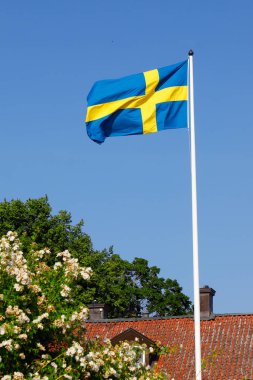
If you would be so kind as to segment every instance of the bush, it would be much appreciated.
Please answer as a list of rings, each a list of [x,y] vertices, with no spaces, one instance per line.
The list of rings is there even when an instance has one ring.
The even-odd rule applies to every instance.
[[[102,346],[99,340],[90,342],[85,339],[85,322],[88,316],[88,309],[73,296],[75,287],[89,280],[92,275],[92,270],[79,265],[78,259],[72,257],[67,250],[54,255],[54,261],[50,255],[50,249],[46,248],[38,251],[34,250],[25,255],[21,250],[20,242],[15,232],[8,232],[0,241],[0,372],[1,380],[14,380],[31,379],[35,380],[64,379],[125,379],[129,380],[142,379],[164,379],[163,375],[156,374],[149,368],[139,363],[140,354],[148,348],[136,342],[132,344],[124,342],[114,347],[107,340]]]

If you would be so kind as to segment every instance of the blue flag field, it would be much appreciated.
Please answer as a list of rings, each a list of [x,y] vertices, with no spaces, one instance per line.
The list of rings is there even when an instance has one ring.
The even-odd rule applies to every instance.
[[[93,86],[87,98],[88,107],[87,108],[86,123],[88,136],[94,141],[101,144],[107,137],[133,135],[152,133],[168,129],[181,128],[187,128],[187,111],[188,89],[187,77],[188,69],[188,60],[173,65],[136,74],[118,79],[97,81]]]

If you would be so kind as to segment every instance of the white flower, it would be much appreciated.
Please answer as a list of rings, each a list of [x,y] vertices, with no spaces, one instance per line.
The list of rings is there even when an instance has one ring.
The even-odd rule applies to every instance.
[[[87,320],[89,313],[89,309],[84,307],[78,312],[74,312],[70,318],[70,321],[75,322],[73,321],[85,322]]]
[[[18,335],[18,338],[23,340],[27,340],[28,337],[27,334],[23,333],[25,334],[22,334]]]
[[[62,252],[57,254],[57,257],[63,257],[63,261],[66,261],[66,259],[71,257],[71,256],[68,250],[66,250]]]
[[[29,285],[29,289],[30,289],[36,293],[36,294],[40,292],[41,292],[41,288],[37,285]]]
[[[61,293],[60,291],[61,296],[66,298],[66,296],[67,298],[71,290],[71,288],[70,288],[66,285],[61,285],[62,289]]]
[[[42,344],[38,343],[37,342],[37,346],[41,351],[45,351],[46,350],[44,346]]]
[[[38,372],[37,372],[33,374],[32,380],[41,380],[41,378]]]
[[[40,250],[38,253],[38,257],[41,258],[42,258],[45,253],[45,250]]]
[[[99,365],[92,361],[90,362],[89,363],[89,364],[92,370],[96,372],[98,372],[100,367],[99,366]]]
[[[46,297],[43,293],[43,295],[38,297],[37,303],[38,305],[42,305],[46,300]]]
[[[5,333],[5,327],[4,326],[0,326],[0,335],[4,335]]]
[[[109,370],[110,374],[112,375],[116,375],[117,372],[116,371],[114,368],[110,367]]]
[[[21,332],[21,328],[18,326],[14,325],[13,328],[13,333],[18,334]]]
[[[58,368],[57,364],[55,362],[51,362],[50,364],[55,370],[55,374],[57,372],[57,368]]]
[[[24,378],[24,377],[23,373],[19,372],[14,372],[13,379],[14,380],[23,380]]]
[[[89,280],[90,279],[90,275],[84,270],[81,270],[80,275],[81,273],[82,278],[85,280]]]
[[[75,348],[73,347],[72,347],[68,348],[68,350],[66,352],[66,356],[72,356],[70,357],[74,356],[75,352]]]
[[[16,233],[12,231],[8,231],[6,235],[8,237],[12,236],[16,236]]]
[[[43,313],[43,314],[39,316],[35,319],[33,321],[34,324],[38,324],[44,319],[49,317],[49,316],[48,312],[47,312]]]
[[[80,356],[83,352],[83,348],[78,342],[74,341],[72,346],[66,351],[66,356],[71,356],[72,358],[75,354],[76,355],[75,358],[77,361],[80,360]]]
[[[18,306],[11,307],[13,306],[8,306],[5,313],[8,316],[13,316],[13,314],[16,318],[18,323],[21,324],[27,323],[31,321],[30,320],[27,316],[23,311],[21,308],[20,310]]]
[[[62,263],[60,262],[56,262],[54,265],[53,269],[56,270],[61,267],[62,267]]]
[[[19,292],[22,291],[23,291],[24,288],[25,287],[17,283],[14,284],[14,289]]]
[[[13,347],[12,344],[13,340],[11,339],[7,340],[5,340],[0,343],[0,347],[5,347],[7,351],[12,351]]]
[[[17,236],[18,235],[14,232],[10,231],[8,231],[6,235],[7,236],[9,241],[14,241]]]
[[[92,269],[89,267],[85,268],[81,268],[80,273],[81,277],[85,280],[89,280],[91,275],[92,275]]]

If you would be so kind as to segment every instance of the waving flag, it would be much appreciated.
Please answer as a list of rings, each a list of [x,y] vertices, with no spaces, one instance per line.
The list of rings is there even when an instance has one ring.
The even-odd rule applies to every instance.
[[[152,133],[167,129],[178,128],[187,128],[187,110],[188,88],[187,84],[188,60],[169,66],[144,72],[119,79],[98,81],[93,86],[87,98],[88,105],[87,109],[86,122],[88,136],[94,141],[98,143],[103,143],[106,137],[145,134]]]

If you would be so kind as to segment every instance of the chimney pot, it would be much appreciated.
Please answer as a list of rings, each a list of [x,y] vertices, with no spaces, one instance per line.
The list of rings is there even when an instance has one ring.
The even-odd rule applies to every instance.
[[[210,318],[213,314],[213,298],[216,292],[213,288],[211,288],[207,285],[206,285],[202,288],[200,288],[200,317],[204,319],[206,318]]]
[[[97,303],[97,301],[95,299],[92,303],[87,305],[88,307],[90,312],[89,319],[91,321],[99,320],[108,318],[109,306],[103,303]]]

